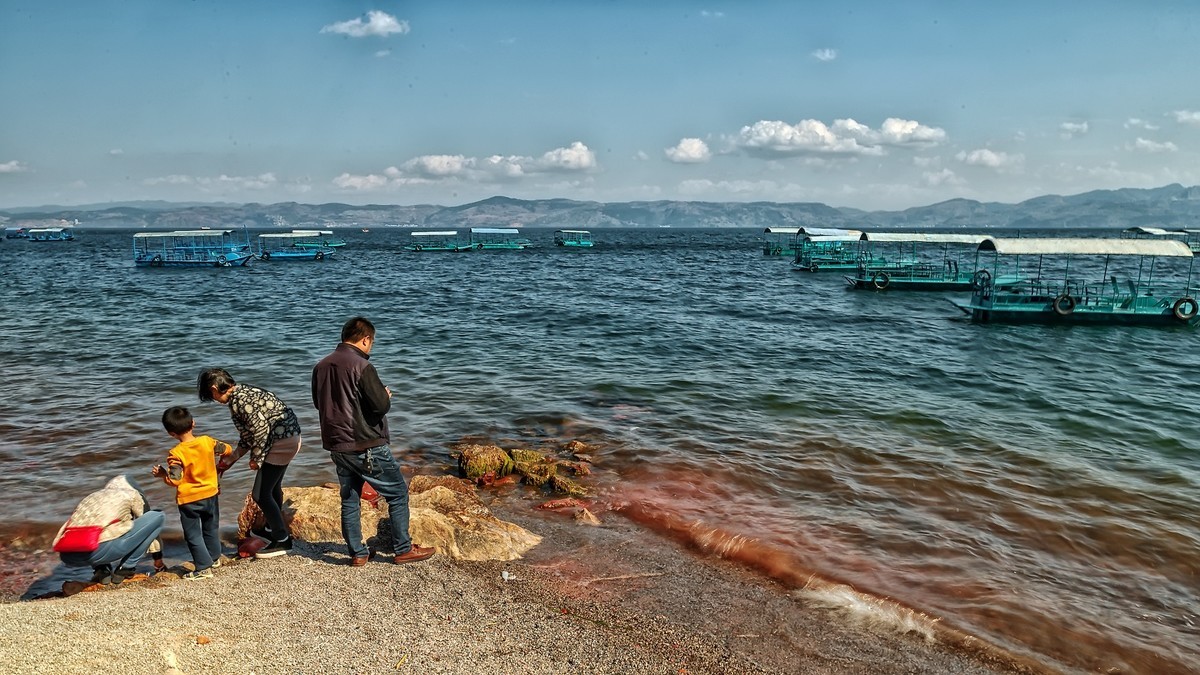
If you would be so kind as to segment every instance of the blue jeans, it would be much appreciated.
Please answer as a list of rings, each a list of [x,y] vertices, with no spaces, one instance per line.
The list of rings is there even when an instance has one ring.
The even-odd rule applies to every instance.
[[[219,537],[219,510],[218,495],[214,496],[193,502],[178,505],[185,540],[197,571],[209,569],[222,552]]]
[[[60,557],[63,563],[70,567],[81,567],[90,566],[94,568],[104,565],[109,565],[118,569],[122,567],[135,566],[151,544],[161,533],[165,519],[164,514],[159,511],[147,511],[140,517],[134,520],[130,531],[115,539],[100,543],[96,551],[89,553],[61,553]]]
[[[366,556],[369,550],[362,541],[360,504],[362,487],[365,482],[372,486],[388,504],[390,521],[395,555],[407,553],[412,547],[409,531],[408,487],[388,446],[382,445],[360,452],[330,452],[339,479],[341,503],[341,528],[351,556]]]

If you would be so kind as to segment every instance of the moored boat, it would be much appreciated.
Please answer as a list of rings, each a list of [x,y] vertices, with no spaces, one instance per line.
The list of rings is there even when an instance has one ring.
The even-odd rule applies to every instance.
[[[74,241],[75,237],[72,228],[68,227],[56,227],[52,228],[34,228],[26,230],[24,238],[34,242],[61,242]]]
[[[403,247],[404,250],[414,252],[463,252],[472,250],[471,244],[460,240],[457,230],[445,230],[443,231],[414,231],[410,233],[410,242]]]
[[[336,255],[336,247],[321,244],[331,232],[319,231],[294,230],[290,232],[276,233],[264,233],[259,235],[259,260],[300,261],[321,261]]]
[[[868,233],[862,235],[860,245],[864,247],[863,260],[880,259],[888,261],[881,264],[859,264],[853,274],[844,277],[854,289],[887,290],[970,291],[975,283],[975,270],[971,263],[975,250],[986,235],[966,234],[907,233]],[[879,252],[885,246],[888,250],[886,256]]]
[[[556,246],[570,248],[590,248],[594,246],[590,231],[584,230],[568,230],[564,229],[555,231],[554,236],[554,242]]]
[[[470,228],[470,245],[476,250],[522,250],[530,246],[531,241],[520,236],[520,230],[515,228]]]
[[[139,267],[229,267],[246,265],[254,256],[249,243],[234,236],[232,230],[188,230],[164,232],[138,232],[133,235],[134,264]]]
[[[296,247],[305,248],[336,249],[346,246],[346,242],[333,236],[333,231],[329,230],[293,230],[289,233],[295,235],[300,235],[295,243]]]

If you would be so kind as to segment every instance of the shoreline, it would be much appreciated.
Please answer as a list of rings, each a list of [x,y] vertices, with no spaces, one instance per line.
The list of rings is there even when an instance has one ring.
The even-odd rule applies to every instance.
[[[158,578],[114,589],[60,598],[0,604],[0,662],[21,672],[118,672],[217,673],[229,672],[598,673],[1002,673],[1043,672],[985,648],[948,644],[918,630],[863,623],[839,608],[812,603],[800,589],[791,590],[727,561],[694,553],[611,515],[602,527],[591,528],[499,510],[498,516],[535,529],[547,539],[520,561],[467,563],[442,556],[402,567],[376,560],[361,568],[345,567],[343,546],[299,542],[292,555],[261,561],[239,561],[215,571],[214,578],[195,582]]]

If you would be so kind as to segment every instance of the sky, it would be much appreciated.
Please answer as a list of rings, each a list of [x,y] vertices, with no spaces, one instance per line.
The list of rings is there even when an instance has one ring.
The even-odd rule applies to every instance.
[[[75,205],[138,200],[460,205],[493,196],[611,201],[663,200],[812,202],[871,210],[896,210],[958,198],[1011,203],[1046,194],[1200,183],[1200,2],[905,2],[866,0],[850,3],[791,1],[482,1],[366,2],[79,0],[57,2],[0,0],[0,208],[50,204]]]

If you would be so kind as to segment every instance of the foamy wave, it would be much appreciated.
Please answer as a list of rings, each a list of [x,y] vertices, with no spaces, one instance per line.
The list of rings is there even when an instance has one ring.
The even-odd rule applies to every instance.
[[[916,633],[929,642],[937,641],[936,629],[939,620],[918,611],[889,600],[860,592],[847,585],[832,583],[812,577],[811,581],[796,592],[797,596],[810,605],[836,611],[856,625],[903,633]]]

